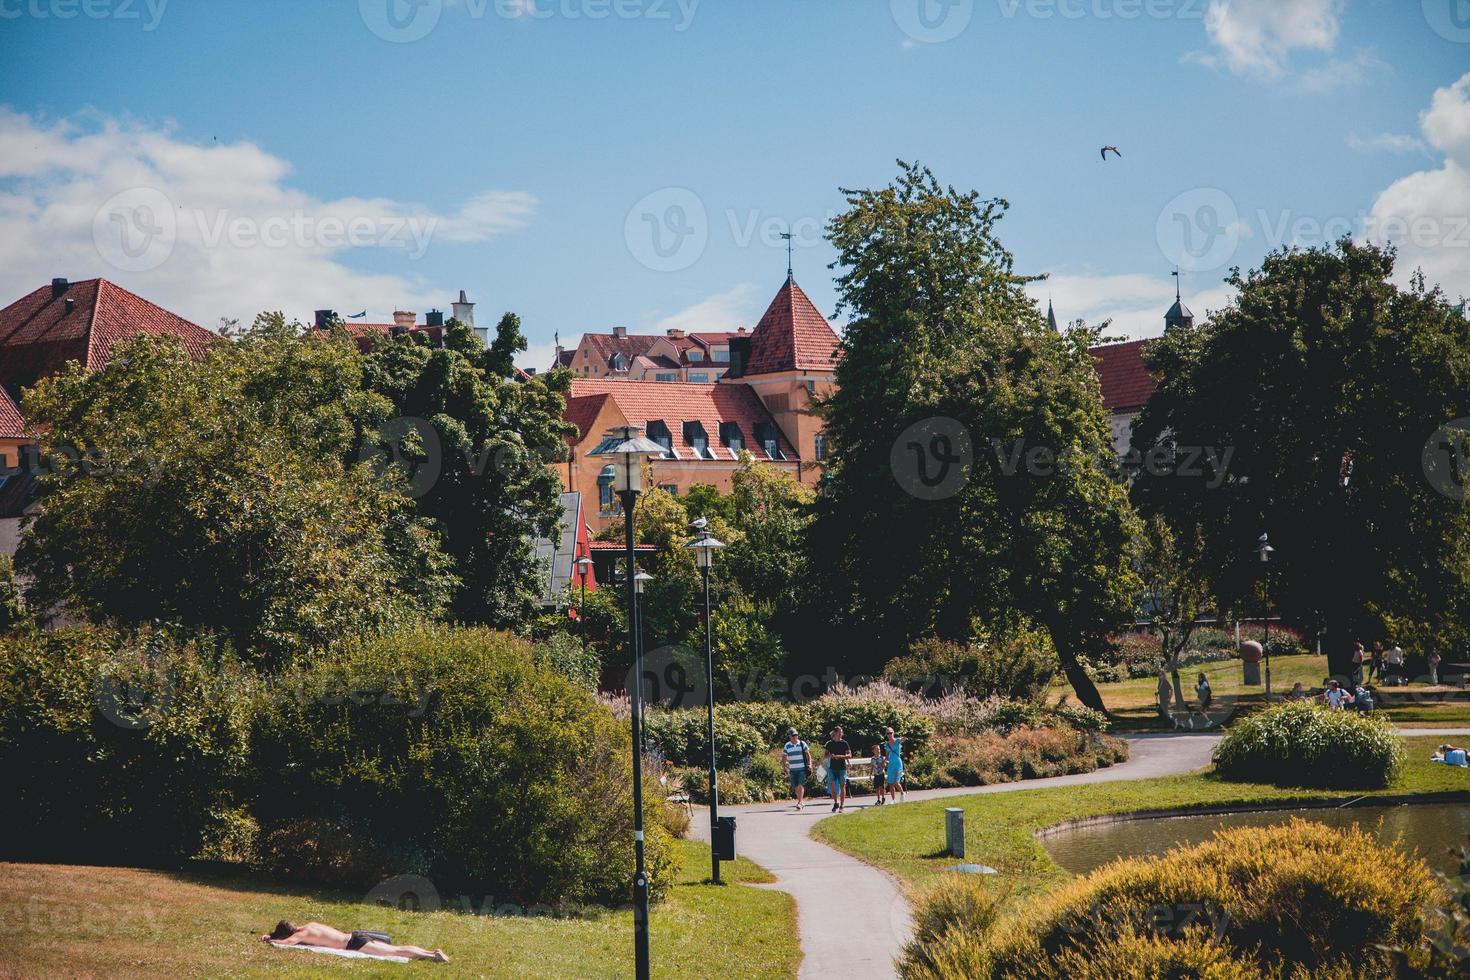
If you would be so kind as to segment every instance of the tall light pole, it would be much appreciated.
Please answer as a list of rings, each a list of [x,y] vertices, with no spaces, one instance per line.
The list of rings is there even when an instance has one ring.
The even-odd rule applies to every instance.
[[[637,605],[635,609],[635,656],[634,669],[635,683],[641,686],[643,679],[643,659],[645,647],[643,619],[643,597],[647,583],[654,581],[654,576],[640,570],[634,577],[635,593],[637,600]],[[646,705],[640,700],[640,704],[646,709]],[[640,726],[645,719],[640,718]]]
[[[643,463],[647,458],[662,455],[664,447],[643,436],[641,427],[629,425],[611,428],[590,455],[608,456],[614,460],[614,487],[622,503],[625,524],[626,592],[629,616],[629,651],[636,658],[635,514],[637,497],[641,489]],[[649,891],[645,860],[642,777],[641,674],[630,692],[632,719],[635,865],[634,886],[635,967],[637,980],[648,980],[650,973],[649,917]]]
[[[715,552],[725,546],[708,531],[708,518],[701,517],[690,525],[699,532],[696,538],[684,546],[694,551],[703,579],[708,712],[707,733],[709,748],[709,794],[712,853],[712,879],[715,884],[721,884],[719,849],[716,845],[718,828],[718,796],[716,751],[714,731],[714,697],[710,587],[710,574]]]
[[[589,557],[584,555],[574,560],[581,582],[581,600],[578,613],[583,658],[585,664],[588,645],[586,610],[586,590],[588,573],[593,563]]]
[[[1271,668],[1269,648],[1269,570],[1263,567],[1263,641],[1262,646],[1265,659],[1265,696],[1268,704],[1271,698]],[[1269,543],[1268,534],[1263,532],[1258,539],[1256,553],[1263,566],[1268,565],[1275,550]]]

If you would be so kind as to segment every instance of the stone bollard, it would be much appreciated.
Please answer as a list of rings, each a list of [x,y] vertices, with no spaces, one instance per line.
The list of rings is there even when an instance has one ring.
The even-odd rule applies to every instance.
[[[965,854],[964,809],[951,807],[945,809],[945,823],[947,851],[951,856],[963,858]]]

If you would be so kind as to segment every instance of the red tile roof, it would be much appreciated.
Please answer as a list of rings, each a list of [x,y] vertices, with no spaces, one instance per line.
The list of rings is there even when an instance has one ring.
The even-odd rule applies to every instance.
[[[588,543],[589,551],[620,551],[625,550],[626,546],[624,542],[592,539]],[[635,552],[654,552],[658,550],[657,546],[650,544],[640,544],[635,544]]]
[[[0,438],[12,438],[17,439],[25,437],[25,421],[18,407],[3,387],[0,387]]]
[[[105,367],[116,344],[128,341],[140,334],[178,336],[191,354],[202,355],[218,336],[106,280],[94,279],[71,283],[60,296],[54,296],[51,285],[43,286],[0,310],[0,384],[13,388],[28,386],[41,377],[60,371],[68,361],[75,360],[91,371]]]
[[[1148,340],[1123,343],[1098,346],[1091,349],[1100,382],[1104,406],[1110,412],[1130,411],[1144,407],[1157,385],[1145,366],[1143,358],[1143,349]]]
[[[750,375],[796,370],[832,371],[836,368],[840,339],[827,321],[793,279],[788,278],[751,334],[751,349],[749,362],[743,369],[743,374]]]
[[[576,445],[589,436],[601,433],[591,433],[590,429],[609,397],[607,394],[577,395],[576,387],[581,383],[581,379],[573,381],[573,391],[567,400],[565,420],[576,426],[578,430],[578,435],[566,437],[569,445]]]
[[[585,400],[600,396],[611,399],[631,425],[644,425],[653,420],[665,421],[671,434],[673,449],[681,460],[696,460],[693,449],[684,438],[683,423],[698,421],[704,428],[710,448],[722,459],[734,459],[733,454],[720,442],[720,422],[733,422],[739,425],[747,447],[758,459],[766,456],[756,443],[756,423],[768,423],[775,427],[781,451],[789,462],[800,458],[752,388],[742,384],[709,384],[574,378],[566,416],[583,430],[583,437],[601,437],[602,433],[588,433],[579,419],[573,417],[574,409],[589,424],[596,417]]]

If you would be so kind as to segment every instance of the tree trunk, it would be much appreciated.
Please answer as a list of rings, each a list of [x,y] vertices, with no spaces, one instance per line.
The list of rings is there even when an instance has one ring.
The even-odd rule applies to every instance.
[[[1086,671],[1073,655],[1067,654],[1060,657],[1064,673],[1081,703],[1087,707],[1106,713],[1107,709],[1095,684]]]

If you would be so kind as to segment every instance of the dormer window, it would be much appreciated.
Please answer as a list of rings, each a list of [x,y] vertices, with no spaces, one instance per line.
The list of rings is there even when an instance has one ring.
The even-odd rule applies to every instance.
[[[758,422],[755,426],[755,438],[770,460],[781,461],[786,458],[781,450],[779,436],[775,424],[768,422]]]
[[[715,348],[712,352],[712,360],[717,363],[728,363],[730,358],[729,348]]]
[[[698,349],[691,349],[688,353],[688,359],[692,362],[701,362],[704,358],[703,351]]]
[[[672,444],[672,434],[665,422],[661,420],[649,420],[646,425],[646,434],[649,439],[661,445],[664,449],[663,458],[667,459],[678,458]]]
[[[714,451],[710,448],[708,435],[701,422],[697,421],[684,421],[683,426],[683,432],[684,440],[693,450],[695,458],[711,460],[716,458]]]
[[[627,358],[621,353],[615,353],[610,360],[610,370],[617,372],[627,371]]]
[[[719,432],[721,444],[730,450],[732,456],[745,449],[745,438],[738,422],[727,421],[720,423]]]

